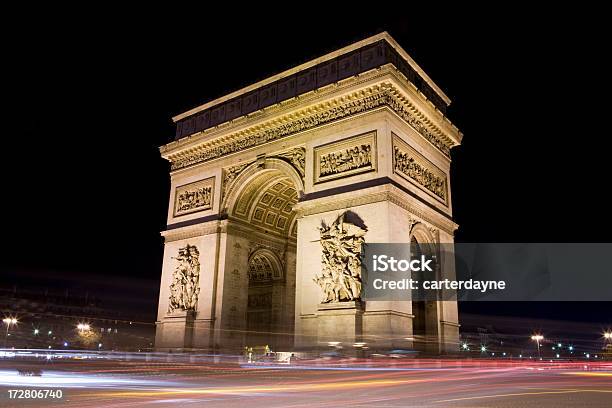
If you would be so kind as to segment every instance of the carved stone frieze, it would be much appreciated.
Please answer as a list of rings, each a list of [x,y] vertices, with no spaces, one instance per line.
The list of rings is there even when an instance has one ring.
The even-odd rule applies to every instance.
[[[314,148],[314,182],[318,183],[370,171],[376,169],[376,132],[371,132],[366,134],[352,137],[325,145]]]
[[[437,228],[433,227],[429,227],[430,234],[431,234],[434,239],[434,240],[436,243],[439,242],[439,231]]]
[[[447,204],[447,178],[446,174],[414,149],[393,134],[393,162],[394,172],[416,184],[446,204]]]
[[[177,187],[175,192],[174,217],[210,209],[212,209],[214,184],[214,178],[209,178]]]
[[[287,151],[275,154],[271,157],[278,157],[283,159],[291,163],[298,172],[302,178],[305,176],[305,147],[298,147]]]
[[[420,222],[419,220],[409,216],[408,219],[408,226],[409,224],[408,230],[409,234],[411,234],[413,229],[416,224]]]
[[[417,116],[415,107],[407,101],[396,89],[392,88],[387,92],[386,104],[404,120],[408,123],[420,134],[443,153],[445,156],[450,157],[450,147],[454,145],[447,137],[437,134],[427,127],[427,124]]]
[[[170,292],[168,313],[172,313],[175,311],[195,311],[197,306],[198,296],[200,291],[199,284],[200,269],[199,254],[197,247],[188,244],[184,247],[178,249],[178,256],[172,258],[179,262],[173,273],[172,282],[170,286]]]
[[[223,170],[223,174],[224,174],[223,178],[222,195],[221,199],[224,200],[231,184],[236,178],[248,165],[253,162],[249,162],[247,163],[242,163],[228,168]]]
[[[325,102],[297,114],[286,115],[273,121],[269,125],[259,126],[224,137],[206,142],[187,152],[180,152],[167,157],[171,162],[171,170],[177,170],[183,168],[277,140],[286,136],[354,115],[385,106],[390,108],[437,148],[446,156],[450,156],[450,148],[456,144],[441,132],[432,130],[424,120],[420,118],[414,106],[396,90],[392,84],[384,83],[355,93],[333,102]]]

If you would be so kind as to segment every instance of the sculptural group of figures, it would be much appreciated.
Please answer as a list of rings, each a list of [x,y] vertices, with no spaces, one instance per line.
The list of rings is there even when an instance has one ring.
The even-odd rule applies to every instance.
[[[213,187],[207,186],[206,187],[198,188],[194,190],[187,190],[179,194],[178,199],[177,211],[185,211],[204,206],[211,206],[212,188]]]
[[[362,283],[361,276],[361,251],[364,240],[365,230],[351,223],[344,222],[344,213],[331,226],[321,225],[320,230],[320,241],[322,248],[322,272],[313,279],[321,287],[323,294],[322,303],[356,300],[360,299]]]
[[[176,310],[182,310],[187,311],[196,309],[199,292],[199,279],[200,271],[199,252],[196,246],[188,245],[179,249],[178,256],[174,258],[179,262],[173,274],[173,279],[170,288],[169,311],[171,313]]]
[[[368,144],[362,144],[361,146],[357,146],[343,151],[331,153],[321,156],[320,161],[320,176],[335,174],[372,165],[371,164],[371,146]]]
[[[395,147],[395,169],[403,173],[412,179],[416,181],[421,185],[442,199],[446,199],[446,185],[445,180],[427,169],[420,164],[409,154],[401,151],[398,147]]]

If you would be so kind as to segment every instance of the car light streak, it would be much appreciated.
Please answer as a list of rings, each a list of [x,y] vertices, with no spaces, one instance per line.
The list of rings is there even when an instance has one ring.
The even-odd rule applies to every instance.
[[[212,394],[235,395],[266,393],[301,392],[307,392],[372,387],[391,386],[405,384],[411,384],[429,381],[426,379],[393,380],[387,379],[382,380],[349,381],[330,383],[308,384],[310,383],[285,386],[281,385],[267,386],[252,386],[190,389],[170,389],[150,391],[146,390],[140,391],[131,391],[101,394],[106,396],[125,397],[148,397],[170,395],[203,395]]]
[[[558,390],[550,391],[530,392],[514,393],[500,394],[496,394],[476,396],[468,397],[456,398],[436,401],[436,403],[450,402],[481,399],[492,398],[514,397],[519,396],[541,396],[551,394],[557,394],[580,393],[612,393],[612,390],[592,389],[571,389],[567,390]]]

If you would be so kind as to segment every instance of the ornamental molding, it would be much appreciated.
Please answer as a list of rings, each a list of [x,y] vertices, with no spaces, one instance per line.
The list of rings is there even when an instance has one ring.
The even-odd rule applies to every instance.
[[[223,170],[223,181],[221,201],[223,202],[227,194],[230,190],[230,186],[231,186],[233,182],[240,173],[253,162],[242,163]]]
[[[271,155],[270,157],[276,157],[282,159],[286,161],[293,166],[300,175],[303,180],[305,176],[305,164],[306,152],[304,147],[297,147],[289,150]]]
[[[406,200],[406,194],[396,187],[389,185],[378,187],[379,190],[368,194],[353,195],[342,197],[342,195],[334,195],[332,200],[326,200],[327,197],[305,202],[299,202],[294,208],[298,214],[298,218],[331,211],[336,211],[348,208],[380,202],[389,201],[411,214],[411,219],[415,220],[411,227],[420,222],[434,226],[447,233],[453,236],[458,225],[445,215],[440,214],[424,205],[420,205],[412,200]]]
[[[160,233],[163,237],[165,243],[200,237],[212,234],[225,233],[236,236],[246,238],[261,246],[272,246],[277,250],[282,252],[285,248],[294,248],[296,244],[295,236],[286,237],[263,233],[254,228],[249,224],[235,219],[230,220],[218,220],[210,221],[200,224],[182,227],[163,231]]]
[[[201,133],[210,137],[198,144],[179,151],[180,141],[173,142],[160,148],[163,157],[171,162],[171,170],[177,170],[265,144],[276,140],[351,116],[379,108],[387,107],[415,129],[420,134],[447,157],[450,157],[450,149],[458,144],[461,134],[445,117],[441,116],[444,127],[450,127],[452,135],[440,128],[411,101],[404,90],[393,79],[406,82],[392,65],[360,75],[360,82],[352,78],[343,81],[355,86],[355,81],[364,83],[373,79],[391,74],[391,80],[383,81],[335,98],[306,107],[299,108],[314,98],[319,99],[329,93],[336,92],[341,83],[335,84],[294,99],[266,109],[261,113],[269,116],[276,111],[291,107],[296,109],[266,121],[223,136],[214,137],[214,133],[219,133],[234,122],[228,122],[227,126],[220,126]],[[199,135],[186,137],[184,143],[189,143],[202,137]],[[255,118],[258,114],[252,114],[248,119]]]
[[[221,202],[225,204],[226,202],[226,197],[237,187],[233,185],[236,179],[246,168],[255,163],[259,163],[261,167],[265,167],[265,160],[274,158],[282,160],[292,166],[298,173],[303,181],[305,174],[305,157],[306,153],[304,147],[296,147],[291,149],[272,154],[268,156],[263,155],[254,160],[228,167],[223,169],[223,180]]]
[[[407,223],[408,221],[408,229],[409,235],[411,235],[414,227],[415,227],[415,225],[421,222],[421,221],[411,216],[408,216]]]
[[[439,235],[439,229],[431,225],[427,222],[422,219],[417,218],[410,215],[408,216],[409,234],[410,238],[418,225],[423,226],[431,236],[433,240],[432,242],[424,242],[427,243],[434,244],[438,244],[440,240]]]
[[[440,243],[439,231],[437,228],[429,226],[431,227],[428,228],[430,233],[434,239],[434,243]]]
[[[444,218],[433,216],[431,211],[425,211],[422,209],[407,203],[406,200],[397,194],[391,193],[389,195],[389,201],[402,208],[412,214],[420,218],[419,222],[425,225],[429,224],[429,231],[438,243],[440,241],[439,234],[439,230],[444,231],[454,237],[454,231],[460,226],[448,218]],[[413,224],[412,228],[414,228]]]
[[[163,236],[166,243],[213,234],[220,232],[224,232],[226,228],[223,221],[214,220],[205,223],[162,231],[161,234]]]
[[[250,245],[261,247],[266,247],[274,250],[278,254],[283,253],[287,248],[296,248],[296,242],[295,237],[284,237],[280,235],[273,235],[262,232],[248,224],[236,219],[232,219],[227,228],[228,235],[247,239]]]
[[[415,316],[414,314],[403,312],[387,309],[383,310],[364,311],[363,315],[366,316],[397,316],[410,318],[414,318]]]

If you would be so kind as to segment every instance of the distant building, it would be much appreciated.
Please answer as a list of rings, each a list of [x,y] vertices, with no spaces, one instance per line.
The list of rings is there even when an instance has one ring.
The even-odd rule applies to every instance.
[[[2,331],[3,337],[0,343],[0,347],[69,349],[136,350],[151,349],[156,328],[153,323],[141,322],[130,320],[130,317],[105,307],[100,300],[87,294],[81,295],[73,294],[66,290],[63,294],[46,290],[19,290],[15,287],[11,289],[0,289],[0,313],[5,317],[16,317],[19,323],[10,326],[8,331]]]

